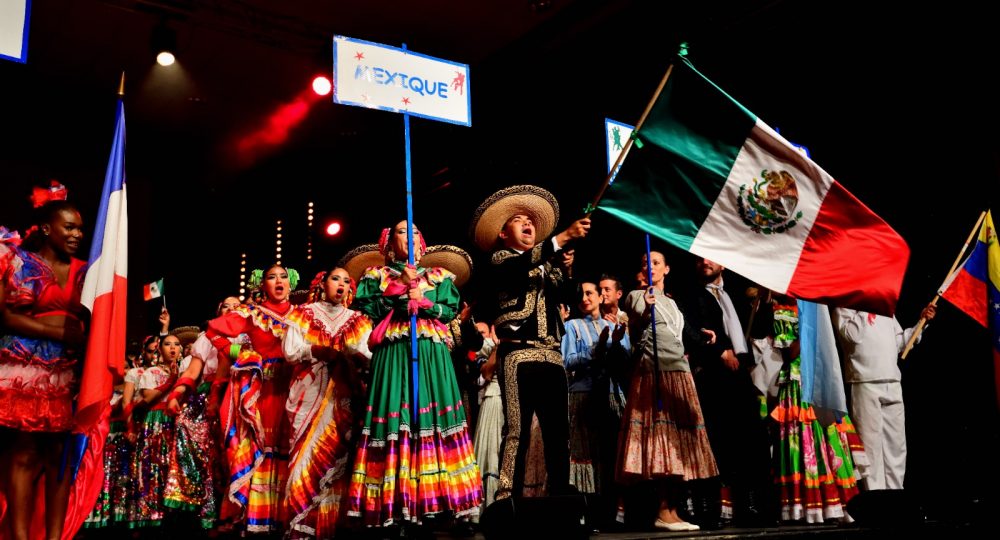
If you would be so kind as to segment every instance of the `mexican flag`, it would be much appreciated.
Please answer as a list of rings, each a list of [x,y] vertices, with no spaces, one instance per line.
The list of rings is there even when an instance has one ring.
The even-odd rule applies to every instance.
[[[163,278],[143,286],[143,295],[145,302],[162,296],[163,292]]]
[[[889,316],[893,315],[909,256],[907,243],[886,223],[789,142],[697,71],[685,58],[675,64],[674,71],[643,124],[633,135],[635,142],[613,184],[608,188],[599,208],[675,246],[714,261],[774,291],[818,303],[859,309]]]

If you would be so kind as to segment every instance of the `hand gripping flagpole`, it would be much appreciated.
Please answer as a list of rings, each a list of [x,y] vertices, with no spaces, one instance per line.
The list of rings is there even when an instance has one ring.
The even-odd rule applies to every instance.
[[[406,189],[407,224],[408,260],[409,266],[416,268],[415,260],[412,191],[411,147],[410,138],[410,115],[405,110],[403,114],[404,122]],[[419,374],[417,328],[417,318],[414,312],[410,317],[412,387],[411,414],[412,423],[410,428],[411,436],[418,433],[419,401]],[[410,282],[410,289],[419,287],[419,280]],[[408,48],[404,42],[401,47],[404,51]]]
[[[987,212],[983,210],[977,221],[960,251],[951,268],[946,275],[946,280],[953,275],[967,250],[969,245],[980,229],[983,221],[985,219]],[[901,355],[901,359],[905,359],[921,334],[927,321],[925,317],[921,317],[916,326]],[[936,305],[940,297],[940,294],[936,294],[931,301],[930,305]]]

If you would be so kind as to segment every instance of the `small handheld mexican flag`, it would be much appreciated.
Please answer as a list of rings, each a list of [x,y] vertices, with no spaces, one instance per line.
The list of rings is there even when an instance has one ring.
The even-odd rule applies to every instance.
[[[161,297],[163,294],[163,278],[143,286],[143,296],[145,301],[153,300],[153,299]]]

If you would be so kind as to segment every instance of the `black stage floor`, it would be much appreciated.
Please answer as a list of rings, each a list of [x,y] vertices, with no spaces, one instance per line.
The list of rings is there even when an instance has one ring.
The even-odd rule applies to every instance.
[[[991,528],[984,523],[935,522],[930,521],[914,526],[891,526],[869,527],[856,524],[841,525],[831,524],[801,525],[783,525],[771,528],[728,528],[712,531],[679,532],[647,531],[598,532],[589,536],[589,540],[631,540],[676,539],[720,540],[754,538],[789,540],[793,539],[856,540],[905,538],[910,539],[940,539],[953,540],[969,538],[995,538],[999,535],[995,526]],[[222,535],[204,531],[197,528],[176,527],[172,529],[151,528],[132,530],[82,530],[76,540],[115,539],[191,540],[202,539],[225,540],[241,538],[239,534]],[[397,529],[372,529],[361,531],[349,531],[341,529],[336,538],[367,540],[409,539],[420,540],[487,540],[481,531],[471,535],[442,531],[405,534]],[[532,540],[540,537],[546,540],[562,540],[563,535],[544,535],[532,534],[529,527],[526,531],[514,536],[512,540]],[[249,535],[245,537],[261,540],[279,539],[282,535]]]
[[[918,526],[900,527],[866,527],[855,524],[843,525],[827,524],[805,525],[783,525],[772,528],[728,528],[712,531],[674,532],[661,531],[601,532],[590,535],[590,540],[634,540],[694,538],[700,540],[720,540],[750,538],[787,539],[861,540],[894,538],[921,539],[940,539],[953,540],[961,538],[996,538],[999,533],[995,530],[990,531],[986,527],[965,523],[927,522]],[[444,533],[437,533],[434,537],[438,540],[449,540],[459,538],[473,538],[477,540],[484,540],[483,533],[478,533],[471,537],[465,537]],[[527,533],[519,536],[514,540],[526,540],[534,537]],[[546,540],[559,540],[556,538],[550,538]]]

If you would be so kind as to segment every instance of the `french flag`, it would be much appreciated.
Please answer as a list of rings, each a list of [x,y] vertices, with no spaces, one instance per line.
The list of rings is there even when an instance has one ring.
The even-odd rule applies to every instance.
[[[70,443],[69,464],[76,476],[71,492],[62,538],[68,540],[73,537],[91,510],[102,487],[103,475],[103,449],[108,430],[111,399],[115,378],[123,376],[126,341],[127,243],[128,223],[124,161],[125,143],[125,123],[123,102],[118,100],[115,133],[107,170],[89,258],[89,268],[84,282],[81,303],[91,311],[90,328],[77,405],[74,434]]]

